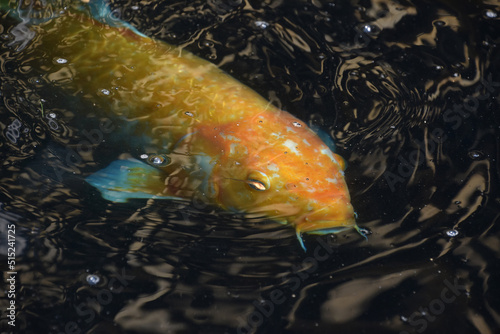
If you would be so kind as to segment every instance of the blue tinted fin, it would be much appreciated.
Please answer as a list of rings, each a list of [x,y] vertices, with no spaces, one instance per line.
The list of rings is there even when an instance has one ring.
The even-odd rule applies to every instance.
[[[322,235],[335,233],[339,233],[349,229],[353,227],[338,227],[334,228],[324,229],[312,231],[306,232],[309,234]]]
[[[109,6],[108,1],[104,0],[91,0],[88,4],[89,10],[92,17],[100,22],[112,27],[121,28],[126,28],[132,31],[136,34],[143,37],[148,37],[139,31],[129,23],[124,21],[119,18],[119,12],[113,12]]]
[[[331,136],[323,130],[321,129],[317,126],[311,126],[311,128],[325,144],[329,147],[332,152],[335,152],[336,150],[336,146]]]
[[[164,179],[161,174],[162,172],[158,169],[145,163],[135,159],[128,159],[126,160],[117,160],[113,162],[107,167],[93,174],[86,178],[86,182],[98,189],[101,193],[103,198],[110,201],[123,203],[132,198],[157,199],[178,199],[178,197],[168,196],[164,195],[165,188]]]
[[[0,10],[4,11],[8,11],[11,16],[18,19],[24,25],[37,25],[59,16],[59,10],[63,10],[64,6],[59,9],[60,6],[58,1],[51,0],[47,1],[43,1],[35,6],[35,0],[31,0],[27,5],[24,1],[19,0],[16,8],[12,8],[13,1],[9,0],[0,0]],[[138,35],[143,37],[147,37],[129,23],[120,19],[120,15],[118,11],[112,11],[107,0],[91,0],[86,3],[82,0],[74,7],[85,12],[90,12],[90,16],[102,23],[117,28],[126,28]]]

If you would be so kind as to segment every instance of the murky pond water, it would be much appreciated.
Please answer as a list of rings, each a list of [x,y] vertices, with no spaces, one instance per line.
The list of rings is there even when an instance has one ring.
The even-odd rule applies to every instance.
[[[2,332],[41,333],[497,333],[500,327],[500,227],[497,223],[500,212],[499,177],[500,3],[493,1],[271,1],[210,0],[206,1],[114,1],[115,16],[136,26],[143,33],[183,47],[216,64],[284,110],[324,130],[336,140],[337,152],[347,160],[346,178],[360,226],[371,231],[366,241],[354,231],[320,237],[304,235],[307,251],[301,249],[293,230],[271,221],[256,221],[232,215],[197,201],[133,200],[128,203],[111,203],[83,180],[134,147],[123,146],[112,119],[103,123],[92,100],[78,98],[61,88],[68,73],[56,73],[57,84],[47,84],[30,67],[38,59],[30,50],[30,30],[9,17],[0,16],[0,191],[0,256],[4,287],[0,293]],[[15,229],[15,266],[10,268],[9,241],[9,230]],[[50,8],[56,13],[63,5],[54,2]],[[7,310],[14,300],[15,312]],[[15,328],[9,323],[15,313]]]

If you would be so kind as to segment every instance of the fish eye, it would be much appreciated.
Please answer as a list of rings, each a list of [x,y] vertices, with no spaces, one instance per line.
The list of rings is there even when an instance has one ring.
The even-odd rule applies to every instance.
[[[247,185],[254,190],[260,191],[264,191],[269,189],[270,187],[270,183],[269,179],[267,175],[259,171],[253,171],[249,173],[249,174],[246,181]]]
[[[256,180],[247,180],[247,184],[253,189],[255,190],[262,191],[266,190],[266,189],[265,185],[261,182]]]

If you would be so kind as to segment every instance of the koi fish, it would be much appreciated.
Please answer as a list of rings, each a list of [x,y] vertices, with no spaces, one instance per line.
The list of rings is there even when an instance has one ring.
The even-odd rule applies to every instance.
[[[345,162],[304,122],[286,112],[275,107],[257,93],[224,72],[216,66],[184,50],[144,35],[128,24],[113,18],[107,5],[102,1],[92,1],[87,5],[80,3],[55,16],[38,23],[28,22],[29,29],[37,34],[17,52],[32,52],[38,59],[29,66],[37,67],[46,83],[61,87],[64,91],[90,101],[104,110],[106,115],[122,122],[123,139],[138,148],[129,153],[129,158],[114,161],[110,165],[86,178],[88,183],[99,190],[104,199],[114,202],[125,202],[131,198],[186,199],[200,191],[214,204],[225,210],[273,219],[293,227],[303,248],[302,233],[327,234],[354,228],[359,232],[344,175]],[[9,9],[11,15],[20,15],[24,9]],[[9,1],[2,0],[2,9],[8,7]]]

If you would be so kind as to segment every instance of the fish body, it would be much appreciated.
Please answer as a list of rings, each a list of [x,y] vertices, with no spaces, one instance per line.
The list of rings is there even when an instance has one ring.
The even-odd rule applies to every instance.
[[[62,87],[66,92],[93,102],[106,111],[106,115],[123,121],[122,130],[128,134],[122,140],[134,140],[141,138],[139,155],[136,159],[118,160],[87,178],[88,182],[101,191],[104,198],[121,203],[131,198],[188,198],[196,191],[201,191],[215,204],[226,210],[274,219],[294,227],[299,236],[301,232],[324,234],[357,227],[343,171],[345,164],[342,158],[336,154],[303,122],[290,114],[275,107],[250,88],[242,84],[212,64],[184,50],[143,35],[121,21],[106,22],[106,10],[99,4],[92,9],[93,17],[84,11],[68,9],[65,13],[30,27],[36,34],[27,47],[18,52],[31,52],[38,59],[30,65],[44,73],[42,78],[52,85]]]

